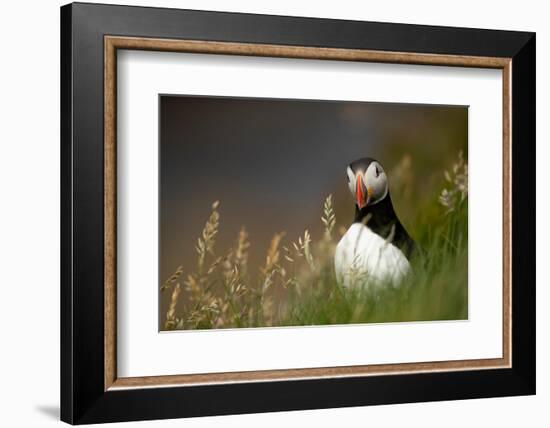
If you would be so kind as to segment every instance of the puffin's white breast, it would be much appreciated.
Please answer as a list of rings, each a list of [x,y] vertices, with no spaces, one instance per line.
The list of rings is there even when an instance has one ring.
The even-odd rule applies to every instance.
[[[347,287],[355,285],[368,286],[390,282],[396,284],[405,276],[410,269],[410,265],[407,259],[400,249],[385,240],[362,223],[353,223],[337,245],[335,253],[335,269],[338,282],[342,285]]]

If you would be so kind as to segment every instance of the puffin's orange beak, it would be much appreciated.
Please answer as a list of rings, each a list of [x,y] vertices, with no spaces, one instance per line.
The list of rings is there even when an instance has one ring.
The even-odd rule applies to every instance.
[[[359,209],[361,209],[365,207],[368,203],[369,195],[369,193],[364,185],[362,181],[362,176],[361,174],[357,174],[356,179],[356,202]]]

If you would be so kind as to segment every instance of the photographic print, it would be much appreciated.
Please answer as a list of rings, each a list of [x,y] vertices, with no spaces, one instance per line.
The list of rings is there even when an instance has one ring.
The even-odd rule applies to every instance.
[[[172,95],[160,95],[159,178],[159,330],[186,330],[452,320],[468,319],[468,107],[459,106]]]

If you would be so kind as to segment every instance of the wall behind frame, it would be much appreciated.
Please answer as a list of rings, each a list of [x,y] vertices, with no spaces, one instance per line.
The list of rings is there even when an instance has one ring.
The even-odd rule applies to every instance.
[[[5,402],[2,417],[8,427],[27,427],[59,426],[59,108],[59,6],[67,2],[56,0],[9,2],[2,8],[3,67],[0,72],[1,113],[4,119],[0,128],[0,180],[2,193],[0,216],[0,258],[1,262],[0,315],[4,348],[11,351],[2,353],[0,364]],[[362,425],[394,427],[405,424],[410,428],[449,427],[465,427],[489,424],[503,428],[525,425],[540,426],[549,418],[544,405],[550,402],[550,369],[546,363],[550,354],[550,314],[541,307],[550,297],[550,291],[542,285],[550,282],[550,272],[538,269],[537,309],[538,371],[537,396],[311,411],[150,422],[147,426],[176,427],[254,427],[307,426],[322,427]],[[513,3],[465,0],[450,9],[433,0],[378,2],[357,2],[352,0],[303,2],[284,0],[257,2],[250,0],[179,0],[115,1],[103,0],[102,3],[111,3],[347,19],[537,31],[537,76],[550,75],[550,65],[547,53],[550,49],[550,30],[547,25],[544,3],[533,0]],[[537,176],[539,183],[550,183],[550,169],[543,164],[550,156],[550,146],[541,143],[550,139],[550,125],[542,119],[550,116],[550,109],[544,100],[550,95],[550,84],[547,78],[537,81],[538,154]],[[539,185],[537,191],[537,264],[542,267],[550,255],[543,242],[550,240],[550,225],[540,220],[550,216],[550,205],[545,187]],[[126,423],[125,427],[143,426],[148,423]]]

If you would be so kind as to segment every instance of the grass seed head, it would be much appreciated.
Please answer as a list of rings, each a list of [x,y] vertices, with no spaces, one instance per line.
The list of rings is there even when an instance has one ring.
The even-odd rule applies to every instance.
[[[183,272],[183,266],[180,265],[172,275],[164,282],[160,288],[161,291],[164,291],[172,286],[177,280],[181,275]]]
[[[174,328],[176,321],[175,315],[176,313],[176,308],[181,290],[180,283],[177,283],[172,293],[171,298],[170,305],[166,315],[165,329],[170,329]]]
[[[323,214],[321,220],[324,226],[324,237],[326,241],[330,241],[332,238],[332,233],[336,223],[334,211],[332,201],[332,194],[329,194],[325,200],[323,208]]]
[[[458,159],[452,166],[450,171],[446,170],[444,173],[444,177],[447,183],[445,188],[440,192],[439,199],[440,204],[446,208],[446,212],[449,213],[454,212],[462,202],[464,202],[468,194],[468,165],[464,158],[461,150],[458,154]]]

